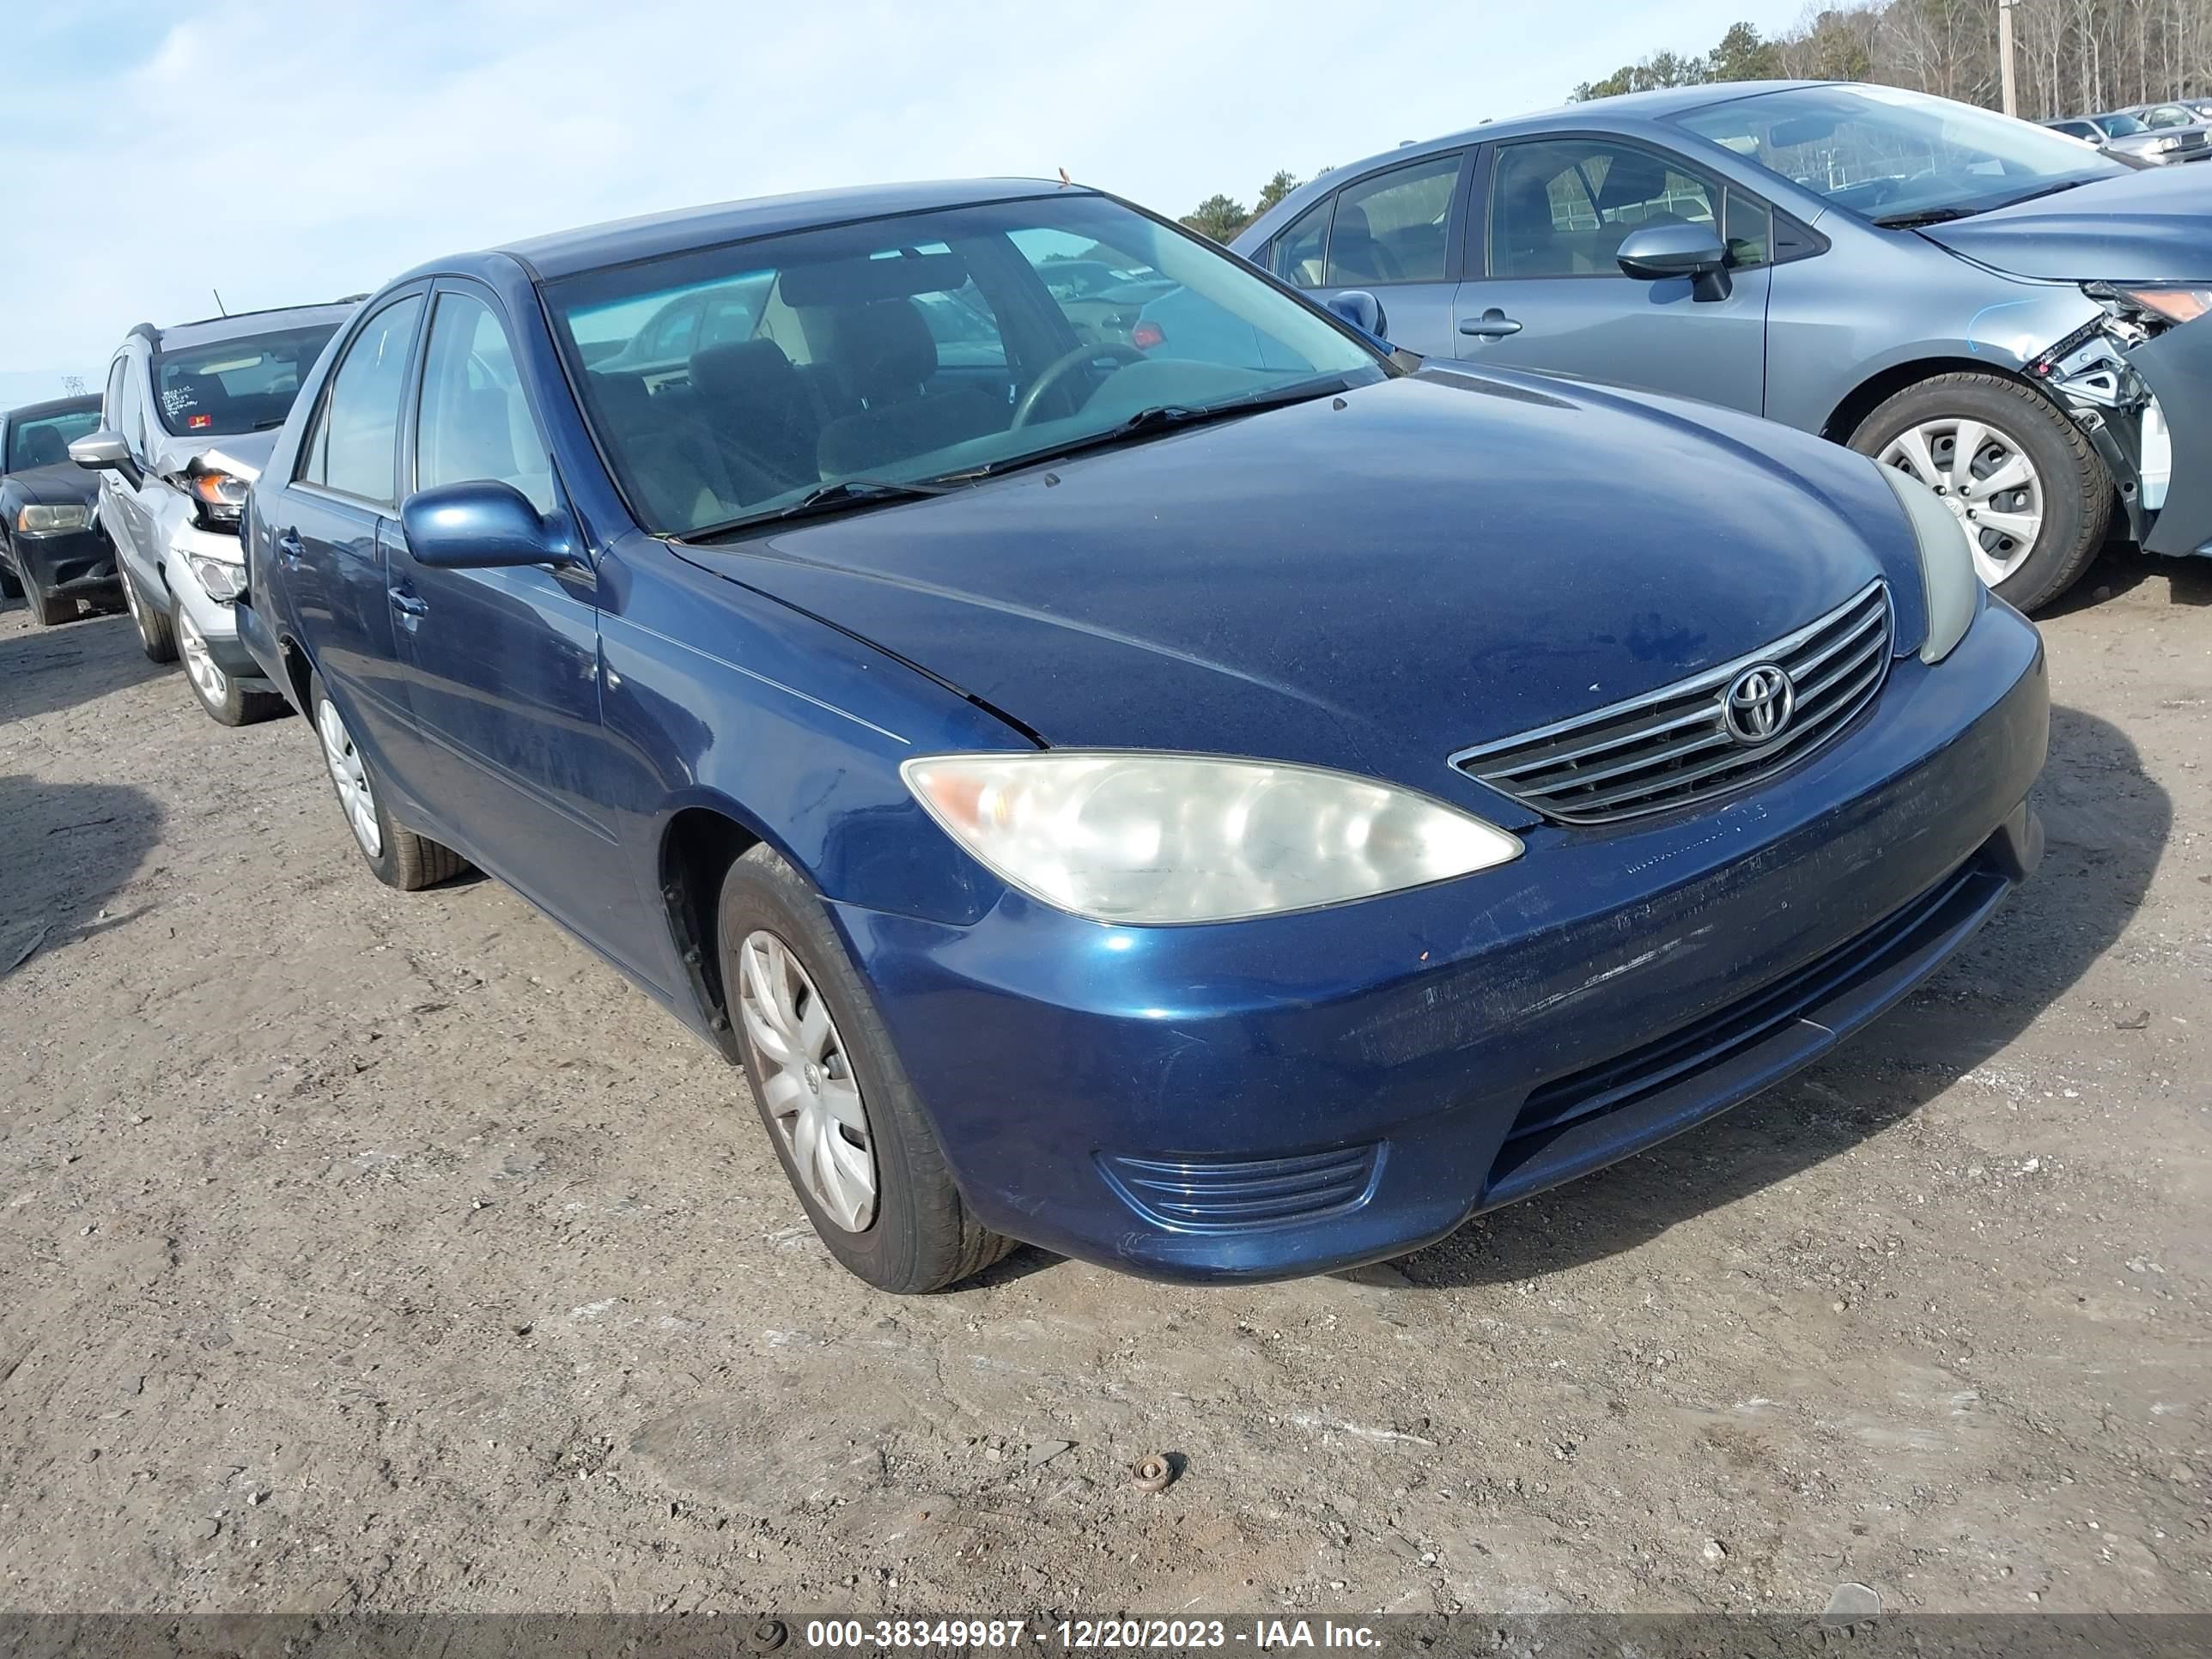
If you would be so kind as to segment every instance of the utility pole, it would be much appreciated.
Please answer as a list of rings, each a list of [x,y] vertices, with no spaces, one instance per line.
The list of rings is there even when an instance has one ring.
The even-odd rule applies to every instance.
[[[2014,70],[2013,13],[2014,0],[1997,0],[1998,21],[1998,40],[2001,75],[2001,95],[2002,112],[2009,116],[2018,115]]]

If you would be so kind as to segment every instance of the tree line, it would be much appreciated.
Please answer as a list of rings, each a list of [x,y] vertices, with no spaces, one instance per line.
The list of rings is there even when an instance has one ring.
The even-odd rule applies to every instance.
[[[1900,86],[1994,108],[2001,106],[1997,0],[1866,0],[1857,5],[1809,8],[1797,25],[1770,39],[1748,22],[1735,23],[1702,53],[1664,50],[1572,89],[1573,101],[1657,88],[1773,78],[1862,81]],[[2016,0],[2013,9],[2016,103],[2022,118],[2041,120],[2185,96],[2204,96],[2212,87],[2212,0]],[[1224,243],[1299,185],[1295,175],[1280,170],[1262,188],[1251,209],[1225,193],[1209,197],[1180,222]]]
[[[1650,88],[1778,77],[1863,81],[1900,86],[1994,108],[2001,104],[1998,0],[1869,0],[1860,5],[1810,9],[1795,27],[1769,40],[1747,23],[1737,23],[1703,55],[1662,52],[1574,89],[1576,101]],[[2200,94],[2212,83],[2212,0],[2015,0],[2013,13],[2017,113],[2029,119],[2046,119]]]

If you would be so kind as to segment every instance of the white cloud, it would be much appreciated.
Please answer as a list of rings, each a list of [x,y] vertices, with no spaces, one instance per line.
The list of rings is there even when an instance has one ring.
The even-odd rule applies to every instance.
[[[1164,210],[1181,213],[1218,189],[1248,200],[1279,166],[1298,173],[1558,99],[1571,84],[1662,47],[1703,49],[1740,15],[1772,25],[1795,13],[1795,0],[1588,0],[1567,29],[1555,10],[1385,0],[1278,0],[1274,4],[1121,0],[1110,6],[821,0],[811,8],[729,0],[479,0],[479,3],[287,4],[276,0],[226,0],[188,9],[134,3],[28,27],[14,43],[0,149],[9,155],[11,246],[0,265],[0,386],[45,392],[9,370],[96,378],[128,326],[209,314],[216,289],[230,309],[297,303],[373,288],[404,268],[445,253],[606,218],[777,191],[902,179],[1068,172]]]

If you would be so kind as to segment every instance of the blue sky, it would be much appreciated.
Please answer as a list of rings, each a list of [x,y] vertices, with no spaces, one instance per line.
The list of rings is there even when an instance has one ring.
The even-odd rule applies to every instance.
[[[1248,202],[1278,167],[1297,173],[1561,99],[1575,83],[1662,48],[1704,50],[1739,17],[1771,31],[1796,16],[1802,0],[1583,0],[1574,7],[1380,0],[1120,0],[1103,7],[954,0],[821,0],[797,6],[741,0],[211,0],[183,7],[118,0],[104,7],[20,6],[9,23],[9,94],[0,111],[0,152],[9,158],[10,245],[0,260],[0,401],[58,394],[64,374],[97,384],[113,345],[134,322],[165,324],[211,313],[216,289],[231,310],[318,300],[372,289],[404,268],[454,250],[629,214],[777,191],[902,179],[1067,172],[1171,214],[1220,189]]]

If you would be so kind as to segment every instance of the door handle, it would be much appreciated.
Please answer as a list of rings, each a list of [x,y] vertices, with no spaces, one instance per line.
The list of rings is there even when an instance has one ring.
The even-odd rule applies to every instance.
[[[388,596],[393,610],[404,617],[417,617],[426,615],[430,608],[427,601],[416,595],[397,589],[388,589]]]
[[[295,531],[289,529],[279,533],[274,539],[273,546],[279,561],[289,567],[302,562],[305,556],[304,546]]]
[[[1458,331],[1464,335],[1486,338],[1507,337],[1522,331],[1523,325],[1519,321],[1507,317],[1500,308],[1492,307],[1477,318],[1464,319],[1458,323]]]

